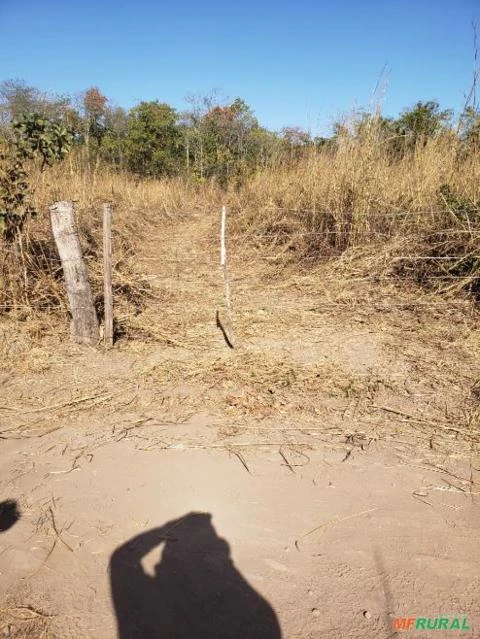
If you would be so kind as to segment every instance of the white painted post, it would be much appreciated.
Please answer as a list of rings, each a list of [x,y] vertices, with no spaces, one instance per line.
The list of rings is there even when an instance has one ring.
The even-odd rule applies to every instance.
[[[233,337],[233,324],[231,304],[230,287],[227,264],[226,239],[226,207],[222,206],[220,239],[220,264],[223,268],[224,280],[224,293],[230,331],[230,337],[226,340],[233,349],[234,342]]]
[[[220,240],[221,246],[221,252],[220,263],[222,267],[226,267],[226,244],[225,240],[226,224],[226,207],[222,205],[221,226]]]
[[[113,343],[113,303],[112,280],[112,256],[111,225],[111,205],[106,202],[103,206],[103,249],[104,271],[104,342],[106,347],[112,347]]]

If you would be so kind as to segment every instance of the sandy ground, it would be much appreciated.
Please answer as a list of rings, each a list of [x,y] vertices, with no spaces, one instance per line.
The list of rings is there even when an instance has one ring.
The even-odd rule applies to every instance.
[[[77,347],[48,334],[24,353],[20,336],[1,377],[0,501],[17,500],[20,513],[18,522],[7,507],[0,514],[0,636],[99,639],[154,637],[173,639],[391,637],[403,634],[392,627],[394,617],[460,617],[470,630],[435,631],[434,636],[477,636],[480,631],[480,596],[478,404],[475,382],[479,378],[477,318],[454,305],[427,312],[398,292],[394,297],[375,288],[341,289],[311,273],[272,279],[270,266],[260,267],[260,257],[248,261],[245,247],[231,243],[231,274],[234,293],[234,350],[228,348],[214,320],[217,308],[227,331],[232,332],[223,309],[221,274],[211,242],[212,219],[198,215],[160,230],[145,246],[140,263],[155,293],[146,311],[138,319],[138,339],[118,342],[112,352]]]

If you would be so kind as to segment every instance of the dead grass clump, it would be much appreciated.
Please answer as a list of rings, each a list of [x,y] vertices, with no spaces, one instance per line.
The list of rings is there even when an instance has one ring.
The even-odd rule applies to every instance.
[[[52,619],[54,616],[30,604],[19,604],[10,603],[5,607],[0,609],[0,631],[1,635],[10,639],[48,639],[53,636],[50,632]]]
[[[35,373],[41,373],[49,370],[58,359],[57,355],[54,350],[45,345],[44,338],[54,330],[55,324],[42,318],[35,318],[25,323],[25,316],[17,313],[13,316],[23,322],[23,330],[19,332],[17,322],[8,322],[0,320],[0,372],[7,372],[16,371],[22,374]],[[59,336],[57,332],[56,338],[58,342]],[[68,332],[67,328],[64,333]]]
[[[335,148],[328,147],[313,151],[303,163],[271,172],[267,170],[259,173],[237,193],[230,195],[230,206],[235,212],[235,231],[239,236],[270,251],[280,264],[310,265],[356,251],[372,259],[369,274],[410,278],[422,284],[435,278],[446,280],[455,277],[465,278],[456,288],[474,292],[480,272],[476,249],[480,235],[480,156],[473,151],[466,155],[456,135],[445,134],[433,139],[402,156],[394,156],[372,126],[364,135],[355,137],[345,134],[338,139]],[[380,262],[381,272],[375,269]]]
[[[14,240],[3,245],[0,266],[0,313],[16,313],[15,320],[37,317],[39,313],[50,315],[52,322],[69,315],[61,265],[51,233],[48,206],[59,200],[74,200],[80,234],[99,317],[103,315],[102,252],[102,202],[112,202],[114,206],[113,237],[114,249],[114,295],[118,315],[124,319],[117,328],[117,334],[128,334],[128,323],[125,318],[136,316],[144,309],[151,293],[150,283],[143,279],[138,269],[138,257],[149,231],[163,221],[170,222],[196,208],[205,207],[217,196],[216,186],[212,185],[199,186],[181,179],[155,180],[140,180],[130,175],[113,173],[105,169],[98,169],[92,172],[85,171],[72,158],[37,177],[33,203],[37,214]]]
[[[236,417],[242,414],[268,414],[270,409],[303,412],[311,405],[318,403],[319,397],[330,398],[343,398],[368,386],[368,380],[353,375],[346,371],[326,362],[300,364],[291,358],[280,354],[260,352],[246,350],[212,359],[210,353],[197,357],[196,361],[189,360],[167,359],[146,368],[140,374],[146,383],[154,384],[157,389],[161,385],[182,384],[195,385],[205,389],[201,395],[203,407],[228,414],[233,406]]]

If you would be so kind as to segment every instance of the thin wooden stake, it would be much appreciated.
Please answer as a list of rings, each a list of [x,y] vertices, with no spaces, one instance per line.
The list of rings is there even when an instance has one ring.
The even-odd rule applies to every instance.
[[[111,228],[111,205],[106,202],[103,206],[103,248],[104,270],[104,344],[108,347],[113,347],[113,303],[112,280],[112,251]]]
[[[227,264],[226,239],[226,207],[222,206],[220,241],[220,264],[223,268],[224,282],[224,293],[230,332],[230,336],[226,342],[233,348],[234,347],[233,332],[233,324],[231,302],[230,287]],[[220,321],[217,313],[217,323]]]
[[[225,238],[226,230],[226,207],[222,206],[221,224],[220,241],[221,246],[220,249],[221,250],[220,263],[222,267],[226,267],[226,242]]]
[[[61,261],[64,274],[66,287],[72,318],[71,329],[73,338],[79,343],[94,345],[98,344],[99,334],[99,328],[86,266],[83,258],[75,216],[73,204],[71,201],[59,201],[50,207],[51,224],[53,234]]]

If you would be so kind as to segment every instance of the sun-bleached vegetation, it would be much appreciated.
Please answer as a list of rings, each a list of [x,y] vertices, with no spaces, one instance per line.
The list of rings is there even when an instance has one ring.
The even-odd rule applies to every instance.
[[[142,102],[127,112],[115,106],[96,88],[89,89],[76,101],[65,97],[51,96],[15,80],[1,84],[0,222],[2,226],[2,256],[0,302],[2,312],[66,311],[59,261],[51,239],[47,210],[52,201],[74,199],[87,258],[94,283],[100,286],[99,243],[101,238],[99,208],[104,200],[115,204],[117,300],[139,305],[145,289],[135,273],[135,256],[150,225],[176,216],[227,205],[232,214],[233,232],[248,242],[276,246],[279,264],[290,263],[304,269],[324,260],[339,260],[341,273],[388,276],[411,281],[445,292],[477,294],[480,271],[476,247],[480,231],[480,113],[474,104],[455,117],[435,102],[418,102],[395,118],[384,118],[379,110],[355,113],[336,124],[330,138],[315,138],[295,126],[273,133],[258,124],[251,108],[240,98],[223,104],[211,98],[191,99],[189,109],[181,113],[161,102]]]

